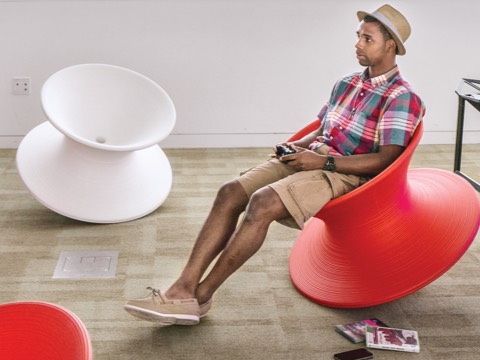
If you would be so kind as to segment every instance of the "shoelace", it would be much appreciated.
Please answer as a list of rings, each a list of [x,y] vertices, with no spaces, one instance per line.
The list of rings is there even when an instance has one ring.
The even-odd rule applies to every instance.
[[[163,299],[162,295],[161,297],[161,293],[160,289],[153,288],[151,287],[146,287],[148,288],[146,289],[151,291],[151,294],[149,295],[155,296],[159,296]]]
[[[162,294],[160,289],[158,289],[151,287],[147,287],[146,289],[151,291],[150,295],[153,297],[160,297],[161,301],[164,303],[165,303],[169,300],[165,298],[164,297]],[[201,305],[202,307],[207,306],[211,301],[211,299],[210,299]],[[176,300],[181,302],[183,300]],[[208,310],[207,311],[208,313]]]

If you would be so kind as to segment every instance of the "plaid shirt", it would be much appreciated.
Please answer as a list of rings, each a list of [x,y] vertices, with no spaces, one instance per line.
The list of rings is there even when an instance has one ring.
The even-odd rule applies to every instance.
[[[395,144],[396,145],[407,146],[415,129],[425,112],[425,108],[421,99],[413,92],[409,83],[402,78],[396,65],[392,70],[385,74],[372,78],[368,78],[368,69],[361,73],[354,73],[339,80],[335,85],[330,98],[318,115],[323,127],[323,136],[317,141],[324,142],[330,146],[330,155],[348,155],[378,152],[379,146]]]

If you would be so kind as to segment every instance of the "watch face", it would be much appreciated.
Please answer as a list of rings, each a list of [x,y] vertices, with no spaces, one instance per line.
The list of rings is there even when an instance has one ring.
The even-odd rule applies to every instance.
[[[327,161],[324,167],[325,167],[325,170],[332,172],[334,172],[336,169],[335,161],[333,157],[332,156],[328,156],[327,159]]]

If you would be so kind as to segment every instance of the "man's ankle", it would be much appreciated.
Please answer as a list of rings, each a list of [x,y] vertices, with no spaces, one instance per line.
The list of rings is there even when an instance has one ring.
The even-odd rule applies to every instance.
[[[195,294],[196,299],[197,298],[199,305],[201,305],[207,302],[212,298],[213,294],[203,291],[206,289],[202,289],[200,284]]]
[[[173,284],[165,293],[166,297],[169,299],[188,299],[195,298],[195,290],[191,290],[183,286],[179,286],[178,284]]]

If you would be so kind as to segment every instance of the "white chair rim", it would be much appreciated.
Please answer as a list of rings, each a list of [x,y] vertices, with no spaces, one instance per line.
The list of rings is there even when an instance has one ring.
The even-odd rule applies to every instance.
[[[135,71],[114,65],[102,64],[80,64],[67,67],[51,75],[45,82],[41,91],[41,101],[44,112],[48,119],[60,132],[74,140],[88,146],[104,150],[119,151],[131,151],[145,148],[159,143],[170,134],[175,124],[176,116],[174,104],[166,92],[157,83],[145,76]]]

